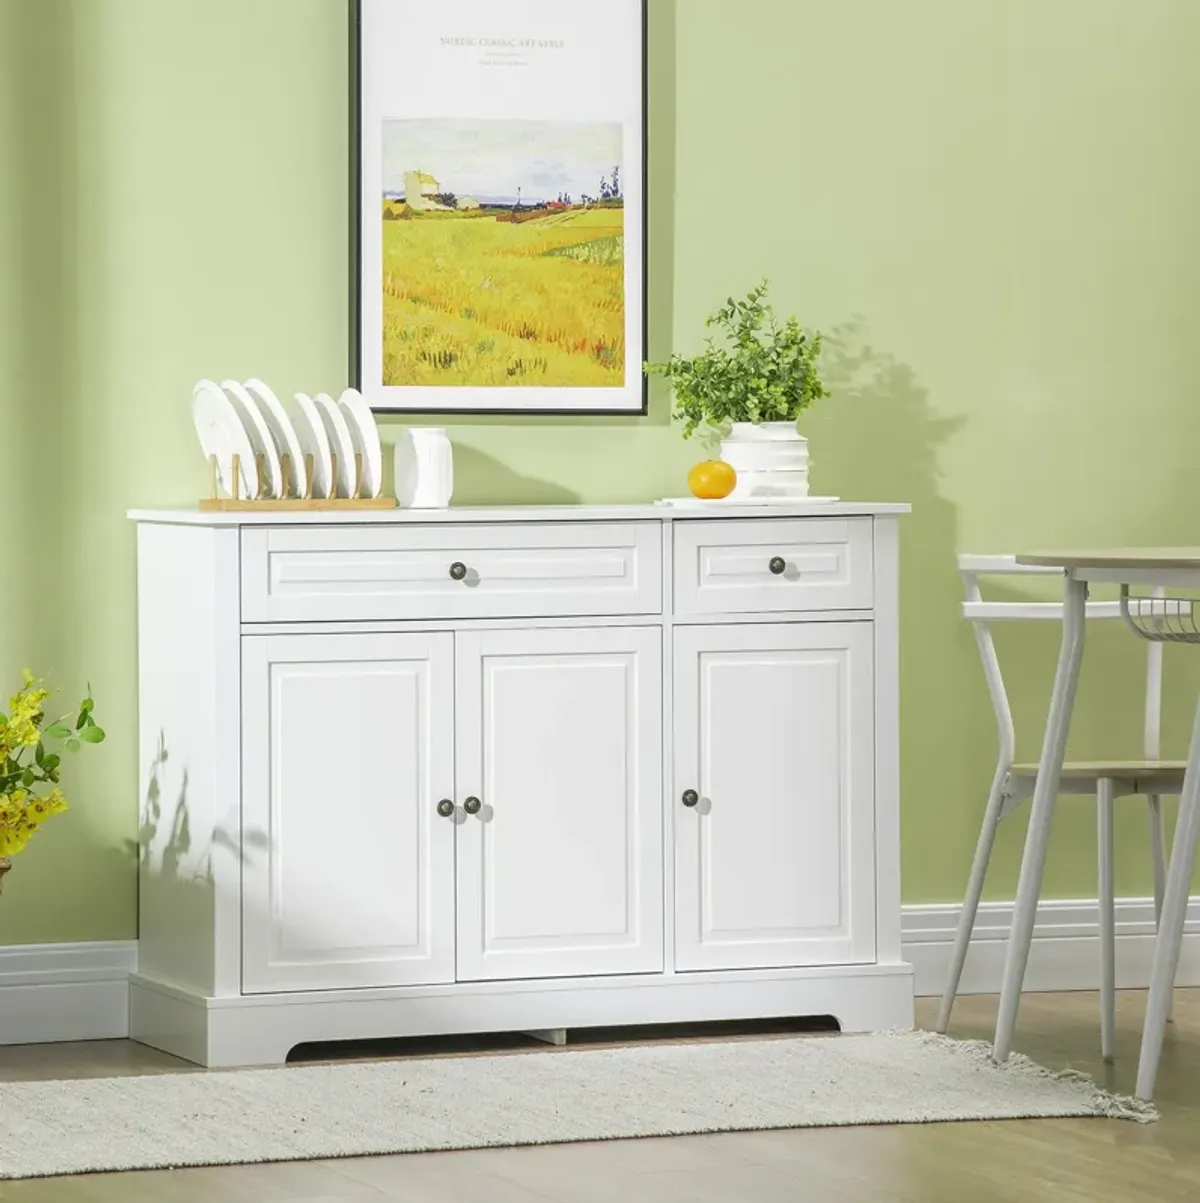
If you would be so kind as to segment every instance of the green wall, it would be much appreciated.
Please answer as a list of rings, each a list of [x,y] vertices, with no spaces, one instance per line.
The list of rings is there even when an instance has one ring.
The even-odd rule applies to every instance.
[[[819,491],[915,503],[903,535],[904,892],[908,902],[960,896],[994,753],[994,734],[970,635],[958,622],[954,552],[1059,544],[1195,541],[1188,476],[1196,445],[1192,325],[1200,311],[1200,5],[1182,0],[651,0],[651,351],[695,346],[705,313],[766,273],[779,306],[828,331],[834,396],[808,423]],[[133,538],[125,507],[190,503],[205,485],[187,406],[196,377],[261,374],[279,390],[334,390],[345,383],[346,35],[342,0],[0,0],[0,430],[5,487],[0,669],[6,682],[27,662],[75,693],[91,679],[110,739],[64,781],[76,805],[21,856],[0,904],[0,943],[129,938],[135,934],[135,879],[129,847],[136,830]],[[698,449],[682,443],[657,392],[648,420],[476,420],[454,426],[460,502],[639,501],[675,491]],[[1072,751],[1136,753],[1139,647],[1118,630],[1093,643]],[[1035,756],[1055,648],[1049,630],[1006,637],[1027,753]],[[1086,803],[1066,804],[1053,840],[1048,887],[1057,896],[1094,896],[1094,832]],[[1145,819],[1136,803],[1121,806],[1119,890],[1147,892]],[[1181,748],[1194,690],[1186,655],[1169,659],[1169,742]],[[1012,897],[1021,831],[1005,831],[989,893]]]

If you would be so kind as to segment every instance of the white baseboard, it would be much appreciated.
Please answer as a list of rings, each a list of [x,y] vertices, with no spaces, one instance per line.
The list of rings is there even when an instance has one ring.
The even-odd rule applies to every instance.
[[[137,941],[25,945],[0,947],[0,1045],[122,1038],[128,1036],[128,976],[137,967]]]
[[[129,1033],[129,974],[137,968],[137,941],[0,946],[0,1045],[123,1038]],[[1053,900],[1039,906],[1025,987],[1028,991],[1095,990],[1098,980],[1098,903],[1094,900]],[[917,996],[938,996],[943,988],[960,907],[956,904],[905,905],[902,915],[903,956],[914,966]],[[999,993],[1013,903],[988,901],[980,907],[960,991],[964,994]],[[1150,899],[1120,899],[1117,903],[1117,987],[1144,988],[1148,983],[1154,940],[1153,905]],[[1180,986],[1200,986],[1200,898],[1191,899],[1177,981]]]
[[[1098,983],[1099,937],[1097,900],[1051,900],[1039,905],[1024,989],[1035,992],[1097,989]],[[941,995],[946,980],[956,925],[961,911],[960,904],[906,905],[902,912],[903,958],[914,966],[915,990],[919,997]],[[1014,903],[1006,901],[981,903],[960,987],[960,994],[999,993]],[[1152,899],[1118,899],[1116,905],[1116,976],[1118,988],[1147,988],[1154,947],[1154,912]],[[1190,900],[1177,981],[1180,986],[1200,986],[1200,897]]]

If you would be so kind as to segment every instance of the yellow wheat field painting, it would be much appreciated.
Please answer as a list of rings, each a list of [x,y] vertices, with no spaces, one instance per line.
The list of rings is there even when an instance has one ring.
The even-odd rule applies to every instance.
[[[384,122],[382,220],[383,384],[387,386],[619,387],[625,384],[625,240],[621,124],[571,121],[419,119]]]

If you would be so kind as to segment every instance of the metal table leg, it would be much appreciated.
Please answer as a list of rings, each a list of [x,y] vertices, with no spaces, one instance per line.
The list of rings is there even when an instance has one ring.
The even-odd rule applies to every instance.
[[[1200,830],[1200,706],[1198,702],[1194,723],[1188,762],[1174,838],[1154,952],[1150,989],[1143,1029],[1136,1088],[1137,1097],[1148,1100],[1152,1098],[1166,1024],[1169,1016]]]
[[[993,1051],[994,1060],[1005,1061],[1010,1051],[1030,947],[1050,830],[1058,793],[1067,740],[1083,656],[1088,586],[1068,574],[1065,578],[1063,634],[1023,856],[1013,921],[1007,951]]]

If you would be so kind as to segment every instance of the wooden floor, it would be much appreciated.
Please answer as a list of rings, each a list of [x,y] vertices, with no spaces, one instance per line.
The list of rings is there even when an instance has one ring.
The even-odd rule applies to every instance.
[[[1154,1126],[1107,1120],[1044,1120],[784,1131],[260,1166],[85,1176],[0,1183],[0,1199],[40,1203],[386,1203],[609,1203],[772,1203],[811,1200],[815,1203],[994,1203],[1115,1203],[1136,1200],[1187,1203],[1200,1201],[1200,991],[1178,991],[1175,1023],[1164,1050],[1158,1101],[1163,1118]],[[1095,994],[1028,995],[1022,1002],[1017,1047],[1047,1065],[1085,1069],[1122,1094],[1132,1090],[1145,994],[1127,991],[1118,996],[1118,1063],[1108,1072],[1098,1057],[1098,1008]],[[0,1048],[0,1080],[178,1071],[182,1064],[125,1041],[96,1044]],[[996,999],[982,996],[959,1001],[953,1033],[965,1037],[991,1037]],[[934,1003],[922,1000],[918,1020],[932,1022]]]

